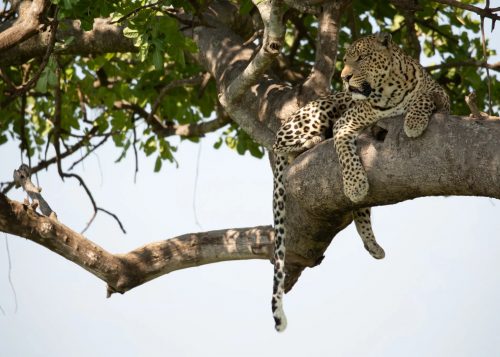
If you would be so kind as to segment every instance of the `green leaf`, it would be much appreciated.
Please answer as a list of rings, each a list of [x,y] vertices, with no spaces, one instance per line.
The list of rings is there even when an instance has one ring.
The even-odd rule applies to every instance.
[[[47,91],[48,77],[48,73],[44,71],[43,71],[38,80],[35,88],[37,92],[46,93]]]
[[[162,70],[163,68],[163,51],[162,51],[157,47],[155,47],[155,49],[153,52],[152,60],[156,70]]]
[[[128,27],[125,27],[123,31],[124,36],[128,38],[134,39],[139,37],[139,31],[136,29],[132,29]]]
[[[154,168],[154,172],[159,172],[161,170],[162,164],[162,160],[160,156],[159,155],[156,159]]]
[[[213,146],[215,149],[219,149],[222,145],[223,141],[222,138],[219,138],[213,145]]]
[[[249,13],[253,7],[254,6],[251,0],[243,0],[240,5],[240,9],[239,10],[240,14],[245,15]]]

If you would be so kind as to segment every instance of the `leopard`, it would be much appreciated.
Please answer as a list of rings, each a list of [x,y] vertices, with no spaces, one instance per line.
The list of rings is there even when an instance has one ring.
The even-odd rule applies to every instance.
[[[380,32],[357,39],[346,49],[343,61],[344,65],[340,76],[343,83],[343,91],[332,93],[307,103],[284,121],[277,132],[273,148],[275,162],[274,166],[273,209],[275,237],[273,258],[274,264],[272,310],[276,331],[281,332],[287,328],[287,320],[283,308],[283,296],[285,291],[286,215],[286,194],[283,177],[286,169],[297,156],[317,145],[331,135],[342,175],[343,193],[354,204],[360,204],[367,195],[369,190],[368,178],[356,147],[356,139],[363,130],[376,124],[380,119],[403,115],[404,119],[404,132],[411,141],[424,133],[433,112],[450,113],[450,103],[448,94],[426,71],[418,61],[408,55],[393,41],[390,33]],[[385,257],[384,249],[378,244],[373,232],[371,220],[371,207],[355,208],[352,213],[354,223],[365,248],[374,258],[381,259]]]

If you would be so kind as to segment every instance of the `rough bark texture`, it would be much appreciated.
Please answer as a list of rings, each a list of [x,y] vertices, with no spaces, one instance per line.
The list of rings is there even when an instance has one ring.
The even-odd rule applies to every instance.
[[[420,138],[408,139],[404,134],[402,118],[385,119],[378,124],[387,130],[385,138],[379,133],[375,138],[368,129],[358,140],[358,149],[369,178],[370,192],[364,201],[354,205],[343,195],[341,173],[332,140],[328,140],[303,154],[294,161],[286,174],[287,206],[287,251],[300,256],[312,266],[321,261],[323,254],[334,236],[352,221],[351,212],[353,208],[392,204],[417,197],[450,195],[500,197],[500,188],[497,181],[500,176],[500,144],[497,139],[500,134],[500,120],[477,120],[469,118],[436,114],[431,120],[428,128]],[[286,285],[290,290],[303,268],[295,264],[289,264],[291,273]]]
[[[271,259],[274,233],[271,226],[231,229],[189,234],[161,241],[151,243],[125,254],[112,254],[56,220],[36,213],[29,205],[10,200],[4,195],[0,193],[0,231],[28,239],[45,247],[82,267],[108,284],[108,294],[115,292],[123,293],[150,280],[173,271],[221,261],[248,259]]]
[[[66,54],[84,55],[112,52],[137,52],[132,40],[123,36],[122,28],[112,24],[106,19],[96,19],[92,31],[83,31],[78,20],[70,21],[65,21],[64,25],[60,26],[56,36],[57,41],[63,42],[66,39],[73,37],[73,41],[69,44],[57,50],[57,53]],[[0,66],[20,64],[24,63],[33,58],[44,56],[50,41],[50,31],[46,31],[38,33],[27,40],[19,43],[15,46],[2,52],[0,58]]]
[[[29,38],[38,32],[41,24],[42,13],[44,12],[46,5],[46,0],[34,0],[30,3],[26,2],[25,4],[21,3],[19,6],[24,8],[22,10],[18,8],[19,17],[12,26],[1,32],[0,33],[0,53],[4,54],[4,51]],[[28,7],[25,10],[24,7]]]

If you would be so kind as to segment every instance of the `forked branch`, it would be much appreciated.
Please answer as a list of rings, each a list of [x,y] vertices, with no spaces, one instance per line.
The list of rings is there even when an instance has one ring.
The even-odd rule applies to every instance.
[[[178,270],[223,261],[249,259],[271,259],[274,232],[271,226],[264,226],[222,230],[188,234],[173,238],[148,244],[125,254],[112,254],[60,222],[38,214],[28,205],[8,199],[5,195],[0,193],[0,231],[28,239],[45,247],[82,267],[108,284],[108,295],[115,292],[123,293],[157,277]]]
[[[229,85],[223,94],[220,99],[223,105],[232,105],[240,99],[250,87],[256,84],[262,77],[274,58],[279,54],[283,44],[285,32],[285,28],[282,19],[284,11],[284,7],[281,0],[269,0],[259,1],[255,0],[252,2],[257,6],[264,24],[264,35],[262,46],[255,56],[241,73]]]

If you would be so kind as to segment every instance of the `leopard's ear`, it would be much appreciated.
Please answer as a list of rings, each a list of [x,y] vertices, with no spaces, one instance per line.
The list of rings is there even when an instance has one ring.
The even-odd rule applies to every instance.
[[[392,38],[391,34],[386,32],[380,32],[376,34],[378,41],[385,47],[389,47],[389,44]]]

